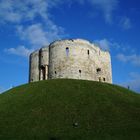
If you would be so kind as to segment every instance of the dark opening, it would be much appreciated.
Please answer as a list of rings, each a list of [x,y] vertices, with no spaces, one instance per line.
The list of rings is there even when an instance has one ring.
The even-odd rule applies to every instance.
[[[81,70],[79,70],[79,73],[81,73]]]
[[[46,78],[46,70],[44,66],[41,66],[42,76],[42,80],[45,80]]]
[[[56,70],[55,73],[56,74],[57,74]]]
[[[96,69],[97,73],[101,72],[101,68],[98,68]]]
[[[67,46],[66,51],[66,55],[69,56],[69,48]]]
[[[89,55],[89,50],[87,50],[87,54]]]
[[[106,78],[103,78],[104,83],[106,80]]]
[[[76,121],[74,124],[73,122],[73,127],[76,127],[74,128],[78,127],[78,123]]]

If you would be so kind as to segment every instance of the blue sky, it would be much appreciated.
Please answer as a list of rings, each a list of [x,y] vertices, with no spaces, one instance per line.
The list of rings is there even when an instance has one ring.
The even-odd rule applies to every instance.
[[[112,60],[113,83],[116,84],[122,85],[126,87],[129,85],[131,89],[140,92],[140,23],[140,0],[128,0],[130,1],[122,0],[23,0],[0,0],[0,93],[14,86],[17,86],[28,82],[28,70],[29,72],[28,63],[28,57],[31,52],[39,48],[43,45],[46,45],[53,41],[57,39],[76,38],[81,38],[89,40],[89,41],[98,43],[101,48],[107,49],[111,52]]]

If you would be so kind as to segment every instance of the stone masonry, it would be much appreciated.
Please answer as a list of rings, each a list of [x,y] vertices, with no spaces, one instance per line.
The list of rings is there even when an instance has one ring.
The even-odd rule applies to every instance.
[[[45,46],[39,50],[35,51],[36,52],[31,53],[30,58],[29,82],[33,82],[42,80],[53,79],[63,78],[68,79],[79,79],[97,81],[103,82],[112,83],[112,76],[111,59],[110,54],[108,51],[104,51],[94,44],[82,39],[71,39],[67,40],[62,40],[56,41],[50,44],[49,46]]]

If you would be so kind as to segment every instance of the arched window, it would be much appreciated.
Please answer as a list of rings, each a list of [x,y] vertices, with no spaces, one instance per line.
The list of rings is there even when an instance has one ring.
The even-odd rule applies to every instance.
[[[69,48],[67,46],[66,51],[66,56],[69,56]]]

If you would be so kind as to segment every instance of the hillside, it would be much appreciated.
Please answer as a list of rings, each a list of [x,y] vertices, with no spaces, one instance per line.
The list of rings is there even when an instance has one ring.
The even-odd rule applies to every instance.
[[[76,80],[64,80],[51,80],[32,83],[17,87],[4,93],[0,95],[0,140],[10,139],[17,140],[29,140],[33,139],[36,140],[40,139],[51,140],[140,140],[140,95],[121,87],[109,84],[88,81]]]

